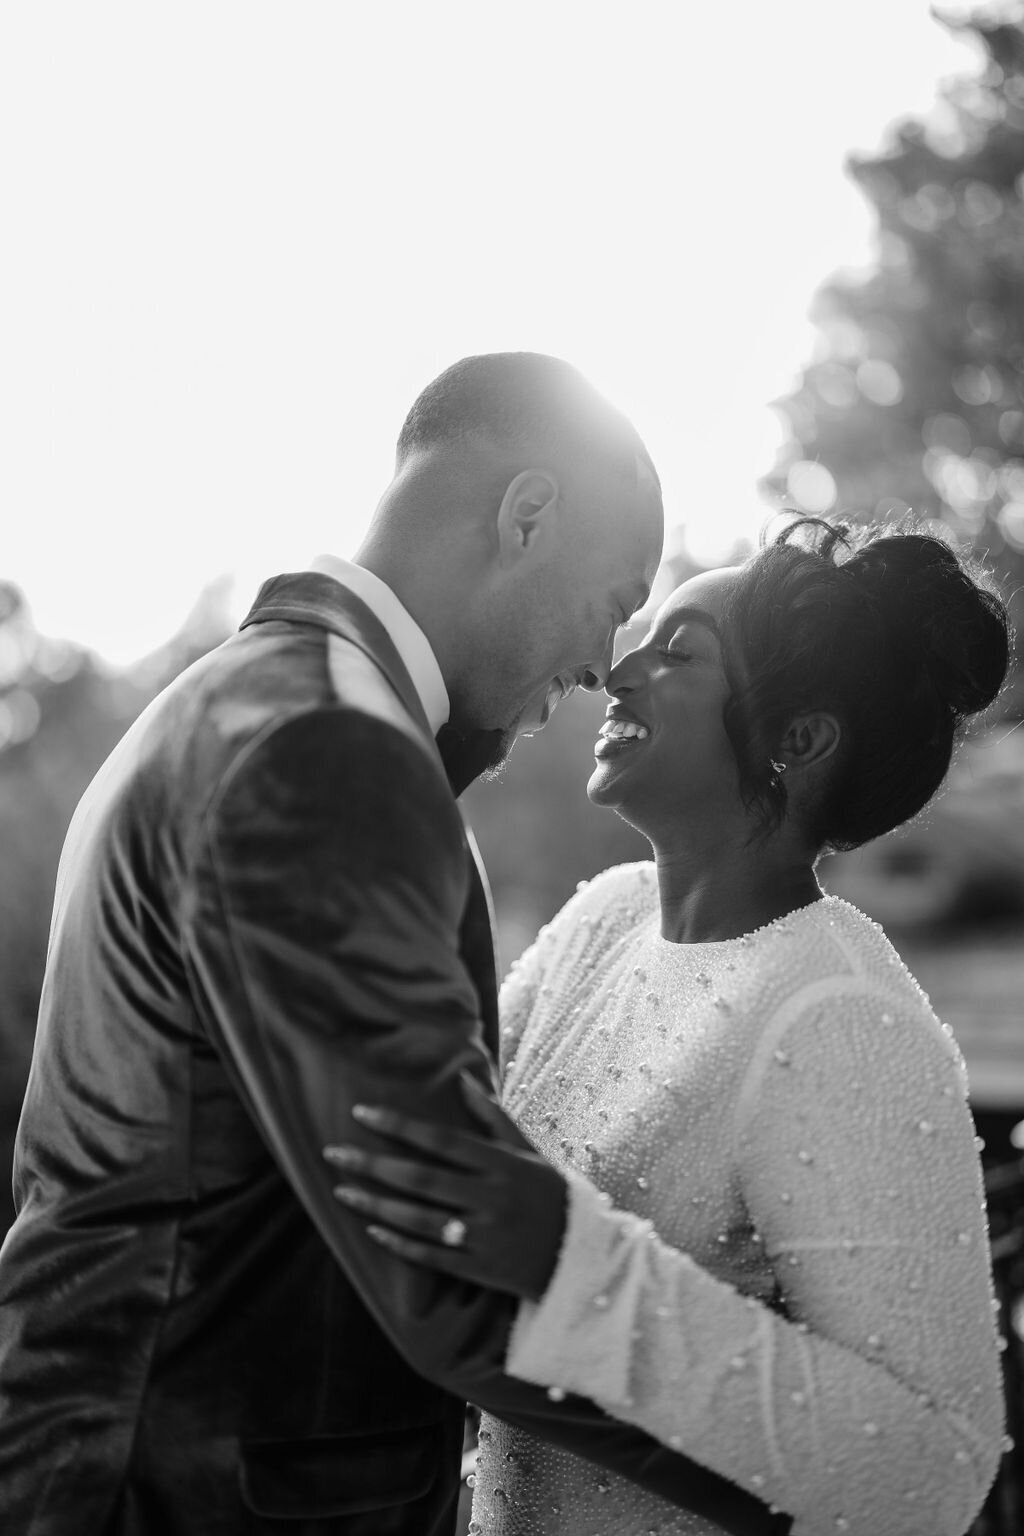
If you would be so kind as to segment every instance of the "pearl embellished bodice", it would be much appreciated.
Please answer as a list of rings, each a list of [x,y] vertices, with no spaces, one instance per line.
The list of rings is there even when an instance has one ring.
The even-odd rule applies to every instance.
[[[509,1372],[561,1392],[577,1392],[795,1515],[794,1536],[837,1531],[960,1536],[979,1508],[1001,1455],[1002,1409],[982,1187],[959,1051],[879,928],[846,903],[829,897],[740,940],[681,946],[661,939],[653,865],[614,868],[579,891],[519,962],[501,990],[504,1103],[531,1139],[571,1179],[568,1229],[555,1274],[540,1304],[522,1303],[507,1354]],[[598,1467],[484,1415],[473,1509],[474,1526],[488,1536],[709,1536],[717,1527]]]

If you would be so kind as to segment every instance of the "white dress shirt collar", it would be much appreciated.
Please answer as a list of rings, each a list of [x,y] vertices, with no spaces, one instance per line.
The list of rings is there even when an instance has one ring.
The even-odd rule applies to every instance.
[[[434,735],[447,722],[450,712],[450,701],[441,671],[426,635],[388,585],[373,573],[353,563],[326,553],[317,557],[309,568],[332,578],[348,589],[370,609],[386,630],[409,674]]]

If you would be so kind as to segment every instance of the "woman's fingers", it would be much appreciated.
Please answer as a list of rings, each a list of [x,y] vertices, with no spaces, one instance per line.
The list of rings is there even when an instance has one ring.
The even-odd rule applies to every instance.
[[[342,1184],[334,1189],[335,1197],[351,1209],[372,1219],[375,1224],[383,1224],[390,1228],[396,1228],[404,1234],[419,1238],[441,1246],[451,1246],[445,1242],[445,1232],[455,1225],[464,1235],[466,1228],[450,1208],[444,1209],[406,1201],[374,1193],[356,1185]]]
[[[431,1243],[422,1243],[405,1237],[388,1229],[370,1225],[366,1229],[369,1236],[381,1246],[410,1262],[438,1271],[465,1278],[465,1264],[457,1248],[437,1246]]]
[[[479,1166],[480,1153],[488,1144],[469,1132],[434,1121],[425,1121],[377,1106],[355,1104],[352,1110],[353,1117],[368,1129],[411,1147],[430,1153],[433,1157],[446,1160],[460,1167],[472,1169]]]
[[[459,1203],[468,1192],[464,1190],[465,1176],[452,1167],[429,1163],[419,1159],[409,1159],[386,1153],[376,1153],[348,1144],[325,1146],[323,1156],[333,1167],[362,1179],[368,1179],[404,1194],[442,1203]]]

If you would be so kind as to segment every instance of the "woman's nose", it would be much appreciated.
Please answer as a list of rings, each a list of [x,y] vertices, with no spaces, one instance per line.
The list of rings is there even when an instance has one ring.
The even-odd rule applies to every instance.
[[[628,656],[623,656],[616,666],[612,668],[605,683],[605,691],[618,700],[624,694],[636,688],[636,682],[629,677]]]
[[[620,697],[632,691],[639,686],[642,680],[640,667],[637,661],[637,651],[626,653],[611,670],[604,685],[607,693],[616,697]]]

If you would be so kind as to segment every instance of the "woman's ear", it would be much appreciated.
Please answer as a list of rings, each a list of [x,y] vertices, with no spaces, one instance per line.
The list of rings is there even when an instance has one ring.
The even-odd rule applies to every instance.
[[[497,514],[497,526],[499,553],[502,563],[514,564],[532,546],[556,508],[559,500],[559,486],[554,476],[545,470],[525,470],[516,475],[505,490]]]
[[[796,717],[791,723],[783,737],[777,756],[791,772],[809,768],[823,762],[835,753],[841,742],[841,728],[835,716],[825,712],[813,712]]]

